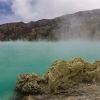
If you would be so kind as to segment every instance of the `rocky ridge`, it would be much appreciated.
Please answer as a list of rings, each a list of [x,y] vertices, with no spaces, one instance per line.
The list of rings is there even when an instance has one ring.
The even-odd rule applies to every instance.
[[[4,24],[0,25],[0,41],[7,41],[14,40],[12,41],[18,40],[35,41],[44,40],[51,41],[60,40],[77,39],[79,38],[80,39],[100,40],[100,9],[96,9],[94,10],[86,11],[82,11],[72,14],[70,14],[59,17],[52,19],[45,19],[34,22],[32,21],[28,23],[21,22],[9,23]]]

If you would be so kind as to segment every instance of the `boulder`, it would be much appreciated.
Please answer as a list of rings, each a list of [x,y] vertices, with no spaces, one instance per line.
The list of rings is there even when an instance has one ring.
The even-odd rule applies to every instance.
[[[50,93],[58,94],[61,93],[70,93],[74,91],[76,86],[77,86],[82,83],[90,83],[99,82],[100,84],[100,61],[96,61],[95,63],[89,63],[80,58],[75,58],[75,59],[68,61],[61,60],[57,61],[54,62],[50,68],[43,77],[40,77],[35,74],[27,74],[19,75],[19,77],[17,83],[17,90],[19,90],[20,92],[27,93],[38,94],[45,93],[43,94]]]
[[[70,61],[56,61],[48,71],[45,76],[45,77],[48,81],[49,86],[51,90],[51,92],[57,93],[61,93],[72,92],[69,90],[72,90],[73,92],[74,87],[79,84],[83,83],[94,82],[99,82],[100,80],[100,67],[95,65],[97,65],[97,63],[93,64],[88,63],[83,60],[80,58],[76,58]]]
[[[43,93],[44,92],[45,92],[46,81],[42,78],[41,78],[35,74],[21,74],[23,75],[19,75],[17,82],[17,84],[16,89],[21,92],[26,93],[39,94]]]

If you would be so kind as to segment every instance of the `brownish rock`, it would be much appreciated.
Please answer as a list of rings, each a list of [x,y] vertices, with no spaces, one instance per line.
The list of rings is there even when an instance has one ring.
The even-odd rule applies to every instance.
[[[100,40],[100,27],[99,29],[100,23],[100,9],[96,9],[96,10],[87,11],[83,11],[72,14],[70,14],[59,17],[52,19],[45,19],[34,22],[31,22],[27,23],[21,22],[9,23],[0,25],[0,41],[18,40],[26,40],[30,41],[47,40],[62,40],[75,39],[79,39],[96,40]]]
[[[75,58],[75,59],[68,61],[55,61],[52,65],[51,67],[44,76],[45,77],[40,77],[35,74],[24,74],[19,76],[17,83],[17,90],[18,90],[23,93],[34,94],[60,94],[65,93],[70,94],[76,90],[75,88],[79,86],[78,85],[85,83],[85,84],[92,83],[100,83],[100,61],[96,61],[96,62],[92,64],[87,62],[80,58]]]
[[[17,85],[16,87],[18,91],[26,93],[39,94],[44,93],[46,89],[46,84],[47,84],[45,80],[34,74],[22,74],[24,75],[20,75],[18,78]]]

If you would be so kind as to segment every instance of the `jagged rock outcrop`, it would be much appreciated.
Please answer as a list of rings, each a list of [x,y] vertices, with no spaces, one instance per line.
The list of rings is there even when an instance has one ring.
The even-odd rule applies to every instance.
[[[48,80],[48,83],[50,87],[51,91],[51,92],[58,93],[65,93],[69,92],[68,93],[73,91],[74,87],[74,86],[78,85],[82,83],[86,83],[91,82],[89,83],[96,82],[100,82],[100,62],[92,64],[86,62],[80,58],[75,58],[74,60],[68,61],[57,61],[53,64],[51,69],[49,69],[48,73],[45,75]]]
[[[45,77],[40,77],[36,75],[32,74],[30,74],[20,75],[17,82],[17,89],[19,92],[31,94],[49,94],[58,94],[65,93],[69,94],[75,91],[76,85],[78,88],[78,85],[85,83],[100,83],[100,61],[97,61],[94,63],[93,64],[86,62],[80,58],[76,58],[70,61],[55,61],[52,66],[47,72],[44,76]]]
[[[46,93],[47,87],[48,89],[47,85],[47,81],[42,78],[41,78],[35,74],[26,74],[24,75],[25,74],[21,75],[18,77],[17,86],[16,85],[17,90],[18,90],[23,93],[23,92],[25,93],[29,93],[32,94],[30,93],[35,94],[39,94]]]
[[[60,40],[77,39],[100,40],[100,27],[99,29],[100,23],[100,9],[95,9],[97,10],[86,11],[82,11],[72,14],[70,14],[63,16],[52,19],[45,19],[34,22],[25,23],[23,22],[9,23],[1,25],[0,26],[0,39],[1,41],[18,40],[26,40],[30,41],[37,40]]]

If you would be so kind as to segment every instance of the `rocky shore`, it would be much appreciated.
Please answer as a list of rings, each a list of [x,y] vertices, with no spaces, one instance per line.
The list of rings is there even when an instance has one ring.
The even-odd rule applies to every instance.
[[[33,73],[31,74],[25,74],[19,75],[16,86],[16,92],[17,92],[13,99],[14,100],[100,100],[100,61],[97,61],[93,63],[89,63],[80,58],[76,58],[69,61],[64,61],[58,60],[60,61],[55,61],[45,74],[44,76],[38,76],[38,75]]]

